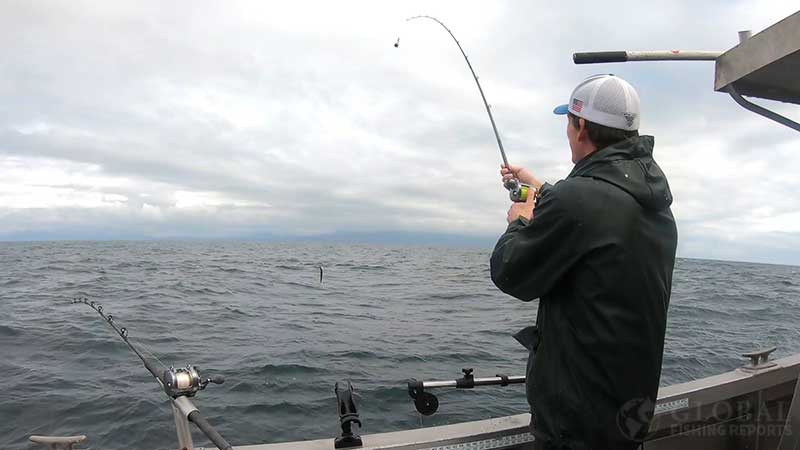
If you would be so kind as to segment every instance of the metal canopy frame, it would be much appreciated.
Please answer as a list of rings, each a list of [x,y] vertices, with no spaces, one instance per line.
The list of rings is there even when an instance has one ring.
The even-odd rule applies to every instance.
[[[800,10],[791,15],[760,32],[751,36],[749,32],[740,32],[740,44],[723,53],[690,51],[615,51],[575,53],[572,58],[576,64],[606,63],[636,61],[695,60],[714,60],[716,65],[714,90],[721,92],[728,93],[736,103],[751,111],[800,132],[800,124],[788,118],[744,98],[744,96],[773,100],[800,105]]]
[[[715,91],[728,92],[728,87],[733,86],[740,95],[800,104],[800,42],[800,10],[753,36],[743,38],[741,43],[716,58]]]
[[[800,132],[800,124],[759,105],[746,100],[743,96],[748,96],[796,104],[800,104],[800,10],[786,18],[753,36],[744,35],[739,45],[722,54],[716,59],[715,82],[715,91],[726,92],[741,106],[751,111]]]

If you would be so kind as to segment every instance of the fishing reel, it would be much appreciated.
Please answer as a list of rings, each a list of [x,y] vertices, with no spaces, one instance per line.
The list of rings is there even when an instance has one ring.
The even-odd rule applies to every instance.
[[[184,368],[171,368],[164,370],[162,377],[164,389],[168,396],[175,398],[180,396],[193,397],[197,392],[206,388],[209,383],[220,384],[224,383],[224,378],[220,376],[210,378],[202,379],[195,366],[188,366]]]
[[[510,179],[505,182],[504,186],[509,192],[509,196],[512,202],[526,202],[531,189],[529,185],[521,183],[516,179]]]

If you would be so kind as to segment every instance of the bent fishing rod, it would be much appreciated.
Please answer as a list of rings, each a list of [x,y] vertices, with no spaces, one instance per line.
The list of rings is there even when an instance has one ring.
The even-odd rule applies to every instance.
[[[189,365],[184,368],[169,367],[159,374],[152,361],[145,357],[129,339],[127,327],[117,327],[113,315],[104,313],[103,306],[84,297],[77,297],[72,300],[73,304],[81,303],[89,306],[97,312],[114,330],[143,363],[145,367],[161,386],[171,402],[174,414],[180,450],[194,450],[188,422],[194,423],[219,450],[232,450],[231,446],[206,420],[189,399],[206,388],[209,383],[220,384],[224,383],[224,378],[220,376],[211,378],[201,378],[196,367]]]
[[[498,374],[493,377],[477,378],[474,377],[472,368],[462,369],[463,377],[458,379],[439,381],[426,381],[411,379],[408,382],[408,391],[409,395],[414,401],[415,407],[417,411],[426,416],[432,415],[438,410],[439,404],[438,398],[433,394],[425,390],[427,389],[447,388],[466,389],[471,389],[481,386],[489,386],[493,385],[506,386],[513,384],[522,384],[526,382],[526,376],[510,376]]]
[[[485,95],[478,78],[467,56],[459,42],[449,28],[442,22],[434,17],[426,15],[409,17],[406,22],[419,19],[429,19],[441,25],[449,34],[458,47],[467,64],[479,90],[482,99],[491,123],[502,158],[505,167],[510,167],[503,146],[490,106],[486,99]],[[510,199],[514,202],[526,202],[530,190],[530,186],[522,183],[515,177],[504,182],[504,186],[509,192]],[[399,47],[400,38],[398,37],[394,45],[395,49]]]

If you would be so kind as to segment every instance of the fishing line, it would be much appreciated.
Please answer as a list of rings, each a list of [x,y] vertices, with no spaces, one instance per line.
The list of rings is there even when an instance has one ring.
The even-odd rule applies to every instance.
[[[169,367],[159,359],[156,354],[151,351],[148,347],[141,342],[141,341],[137,340],[138,345],[142,348],[142,350],[154,358],[164,369],[165,369]]]

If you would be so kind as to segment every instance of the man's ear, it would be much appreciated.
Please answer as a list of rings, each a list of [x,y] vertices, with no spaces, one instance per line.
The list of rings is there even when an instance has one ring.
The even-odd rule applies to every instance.
[[[581,118],[579,118],[579,125],[577,137],[579,141],[583,141],[588,139],[588,132],[586,128],[586,123],[585,119]]]

